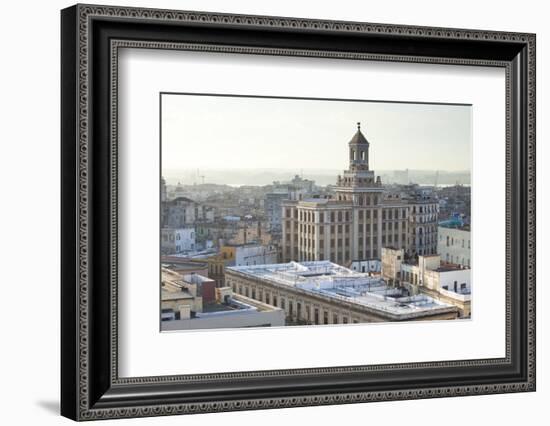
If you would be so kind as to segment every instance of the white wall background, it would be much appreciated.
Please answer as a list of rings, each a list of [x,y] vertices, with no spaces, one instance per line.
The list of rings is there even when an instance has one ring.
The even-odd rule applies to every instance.
[[[59,55],[59,10],[72,2],[54,0],[46,2],[31,1],[3,3],[1,24],[2,56],[0,87],[1,122],[0,129],[0,178],[2,206],[0,210],[0,322],[1,326],[0,377],[1,418],[3,424],[69,424],[68,420],[58,416],[59,392]],[[544,187],[550,185],[550,173],[544,164],[550,159],[547,141],[549,127],[544,122],[550,111],[547,79],[550,72],[550,34],[543,2],[534,0],[516,1],[464,1],[459,2],[417,1],[370,2],[346,0],[331,2],[284,0],[255,1],[249,0],[209,0],[113,1],[104,0],[103,4],[120,4],[136,6],[392,23],[533,32],[537,33],[538,159],[538,257],[540,265],[550,253],[546,240],[550,236],[548,222],[543,220],[550,214],[548,201],[544,196]],[[538,392],[530,394],[516,394],[277,410],[149,419],[121,420],[121,424],[174,424],[199,425],[229,424],[254,425],[316,423],[320,425],[333,425],[348,421],[373,424],[446,425],[475,424],[482,419],[493,424],[510,425],[531,421],[542,425],[546,416],[544,408],[550,397],[550,374],[548,349],[550,317],[544,301],[550,296],[543,276],[538,277]]]

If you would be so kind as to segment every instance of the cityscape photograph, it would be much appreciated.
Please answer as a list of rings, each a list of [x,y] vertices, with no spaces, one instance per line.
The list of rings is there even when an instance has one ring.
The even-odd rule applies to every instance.
[[[162,93],[161,97],[160,254],[160,331],[175,331],[259,327],[346,325],[364,323],[471,319],[471,105],[198,94]]]

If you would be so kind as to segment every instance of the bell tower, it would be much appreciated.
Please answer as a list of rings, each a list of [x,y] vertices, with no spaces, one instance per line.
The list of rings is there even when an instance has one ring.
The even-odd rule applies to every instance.
[[[357,121],[357,131],[349,143],[349,171],[369,171],[369,143],[361,131],[361,123]]]
[[[380,180],[375,177],[374,171],[369,168],[369,150],[370,144],[364,135],[361,130],[361,123],[357,121],[357,128],[356,132],[348,144],[349,154],[349,166],[347,170],[344,170],[344,174],[339,176],[337,180],[337,185],[339,194],[338,199],[343,200],[349,199],[350,192],[377,192],[382,190],[382,186]],[[345,191],[349,195],[344,195]]]

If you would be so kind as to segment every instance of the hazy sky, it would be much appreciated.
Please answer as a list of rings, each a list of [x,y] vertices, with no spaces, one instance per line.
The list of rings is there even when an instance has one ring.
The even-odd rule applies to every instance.
[[[348,143],[356,131],[356,122],[361,122],[361,129],[370,143],[370,167],[375,170],[408,169],[422,169],[454,171],[470,170],[471,106],[311,100],[278,99],[162,94],[162,170],[187,169],[251,169],[265,168],[305,170],[310,169],[346,169],[348,164]]]

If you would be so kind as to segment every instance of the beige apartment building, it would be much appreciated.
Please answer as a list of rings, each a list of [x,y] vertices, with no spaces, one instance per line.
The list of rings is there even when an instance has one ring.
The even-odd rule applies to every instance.
[[[282,257],[284,262],[329,260],[341,265],[350,265],[352,261],[380,258],[382,247],[389,246],[403,248],[408,255],[424,255],[436,253],[437,244],[438,203],[434,197],[412,185],[398,191],[390,191],[384,188],[381,181],[369,167],[369,143],[363,134],[359,122],[357,131],[349,143],[349,168],[337,178],[336,195],[332,198],[314,198],[296,201],[283,201],[282,206]]]

